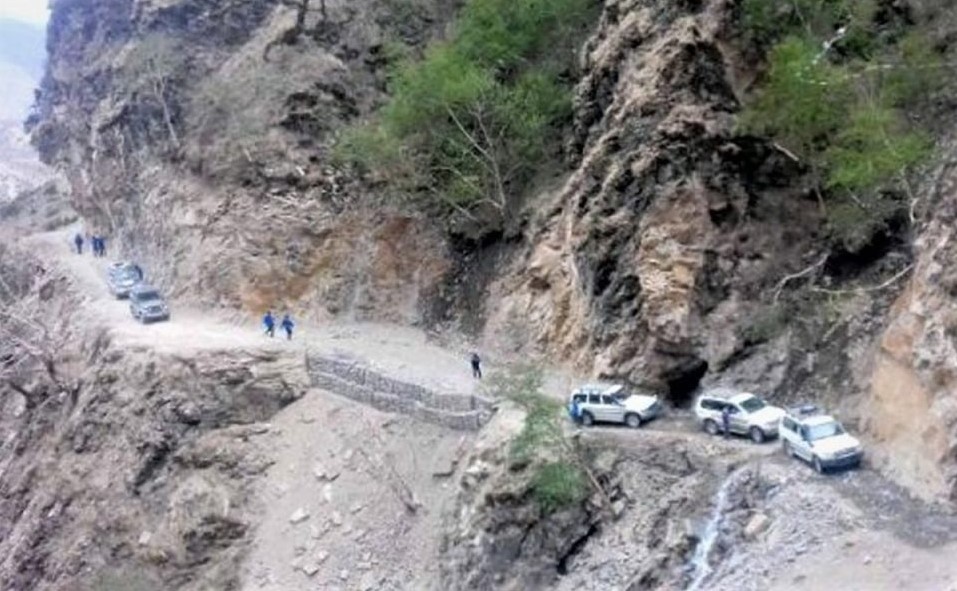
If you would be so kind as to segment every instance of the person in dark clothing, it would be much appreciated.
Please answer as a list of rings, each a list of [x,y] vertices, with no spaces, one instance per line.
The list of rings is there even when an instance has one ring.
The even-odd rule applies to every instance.
[[[287,336],[287,340],[291,340],[292,338],[294,323],[287,312],[283,317],[280,325],[283,330]]]
[[[82,249],[84,241],[83,236],[79,233],[77,233],[74,238],[74,242],[76,247],[77,254],[82,254]]]
[[[99,254],[100,258],[105,257],[106,251],[106,245],[105,238],[101,235],[98,239]]]
[[[100,257],[100,238],[96,235],[91,235],[91,250],[94,257]]]
[[[730,434],[730,422],[731,410],[730,406],[727,405],[723,408],[721,416],[724,437],[728,438]]]
[[[481,359],[477,353],[473,352],[470,359],[473,377],[477,379],[482,379],[481,363]]]
[[[270,337],[274,337],[275,325],[275,321],[271,311],[267,311],[263,318],[263,323],[265,334]]]
[[[131,268],[134,273],[136,274],[138,281],[143,281],[144,277],[144,273],[141,267],[137,264],[133,264]]]

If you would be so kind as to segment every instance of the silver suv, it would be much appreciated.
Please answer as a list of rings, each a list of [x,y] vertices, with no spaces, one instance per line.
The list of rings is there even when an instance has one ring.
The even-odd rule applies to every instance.
[[[133,318],[144,324],[148,322],[170,320],[170,312],[167,304],[156,288],[145,285],[139,285],[132,289],[129,295],[130,305],[130,311]]]
[[[829,469],[857,467],[862,461],[863,451],[860,441],[847,433],[840,422],[831,416],[821,413],[815,405],[804,405],[790,410],[781,422],[781,430],[782,446],[786,454],[803,460],[811,464],[817,472],[822,473]]]
[[[763,443],[767,438],[777,437],[780,419],[787,413],[781,408],[769,405],[762,399],[750,393],[737,393],[732,390],[722,388],[713,390],[698,398],[694,408],[694,412],[698,421],[709,434],[716,435],[723,432],[723,412],[726,407],[729,411],[729,429],[731,433],[749,436],[756,443]]]
[[[136,265],[129,263],[112,264],[108,269],[108,279],[107,277],[108,288],[111,294],[118,299],[126,299],[130,294],[131,290],[141,282],[143,278],[140,268]]]
[[[580,387],[573,391],[569,400],[569,412],[577,404],[581,423],[587,427],[599,422],[624,424],[636,429],[643,423],[661,415],[662,407],[657,397],[648,395],[630,394],[620,385],[611,385],[589,384]]]

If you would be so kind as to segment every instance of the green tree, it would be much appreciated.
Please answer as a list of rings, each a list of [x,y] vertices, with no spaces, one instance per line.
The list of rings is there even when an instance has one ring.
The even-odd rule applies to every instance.
[[[908,172],[927,158],[933,147],[928,135],[911,125],[903,113],[932,92],[941,76],[942,61],[923,37],[915,33],[890,35],[874,26],[876,9],[873,1],[852,3],[845,0],[794,0],[790,19],[771,20],[772,3],[765,0],[746,0],[744,7],[744,22],[759,34],[778,39],[768,53],[768,70],[755,95],[739,117],[742,130],[768,136],[810,168],[812,179],[828,199],[822,201],[834,239],[853,251],[862,246],[900,212],[900,191],[905,190]],[[821,9],[815,13],[808,8],[813,4]]]
[[[421,60],[407,59],[400,62],[391,75],[390,99],[364,132],[344,133],[337,152],[340,161],[349,161],[367,170],[376,157],[386,156],[365,141],[375,136],[386,146],[391,180],[406,189],[425,194],[469,217],[476,208],[487,207],[503,217],[510,204],[548,154],[546,147],[571,114],[570,90],[560,74],[570,68],[574,35],[589,19],[593,9],[590,0],[470,0],[464,7],[449,40],[429,46]]]

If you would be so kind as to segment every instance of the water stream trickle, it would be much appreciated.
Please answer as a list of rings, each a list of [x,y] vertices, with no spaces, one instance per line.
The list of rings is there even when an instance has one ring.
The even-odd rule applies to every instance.
[[[713,509],[696,546],[695,551],[690,561],[691,581],[685,591],[698,591],[711,573],[713,569],[710,559],[711,552],[717,540],[727,507],[731,488],[741,470],[731,472],[722,483],[716,494]]]

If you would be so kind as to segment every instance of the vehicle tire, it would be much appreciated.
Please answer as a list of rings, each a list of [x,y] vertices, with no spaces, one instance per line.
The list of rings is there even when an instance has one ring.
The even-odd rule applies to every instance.
[[[703,427],[705,431],[710,435],[715,436],[719,434],[721,430],[716,422],[710,419],[704,421]]]
[[[825,470],[823,465],[821,462],[819,457],[814,456],[812,461],[813,467],[818,474],[824,474]]]
[[[625,423],[628,427],[636,429],[641,426],[641,418],[639,414],[634,413],[630,413],[625,416]]]
[[[594,425],[594,418],[591,413],[586,411],[582,413],[581,418],[582,424],[589,427]]]
[[[749,435],[751,439],[754,443],[760,444],[764,442],[766,438],[765,434],[760,428],[756,427],[751,427],[749,430]]]

